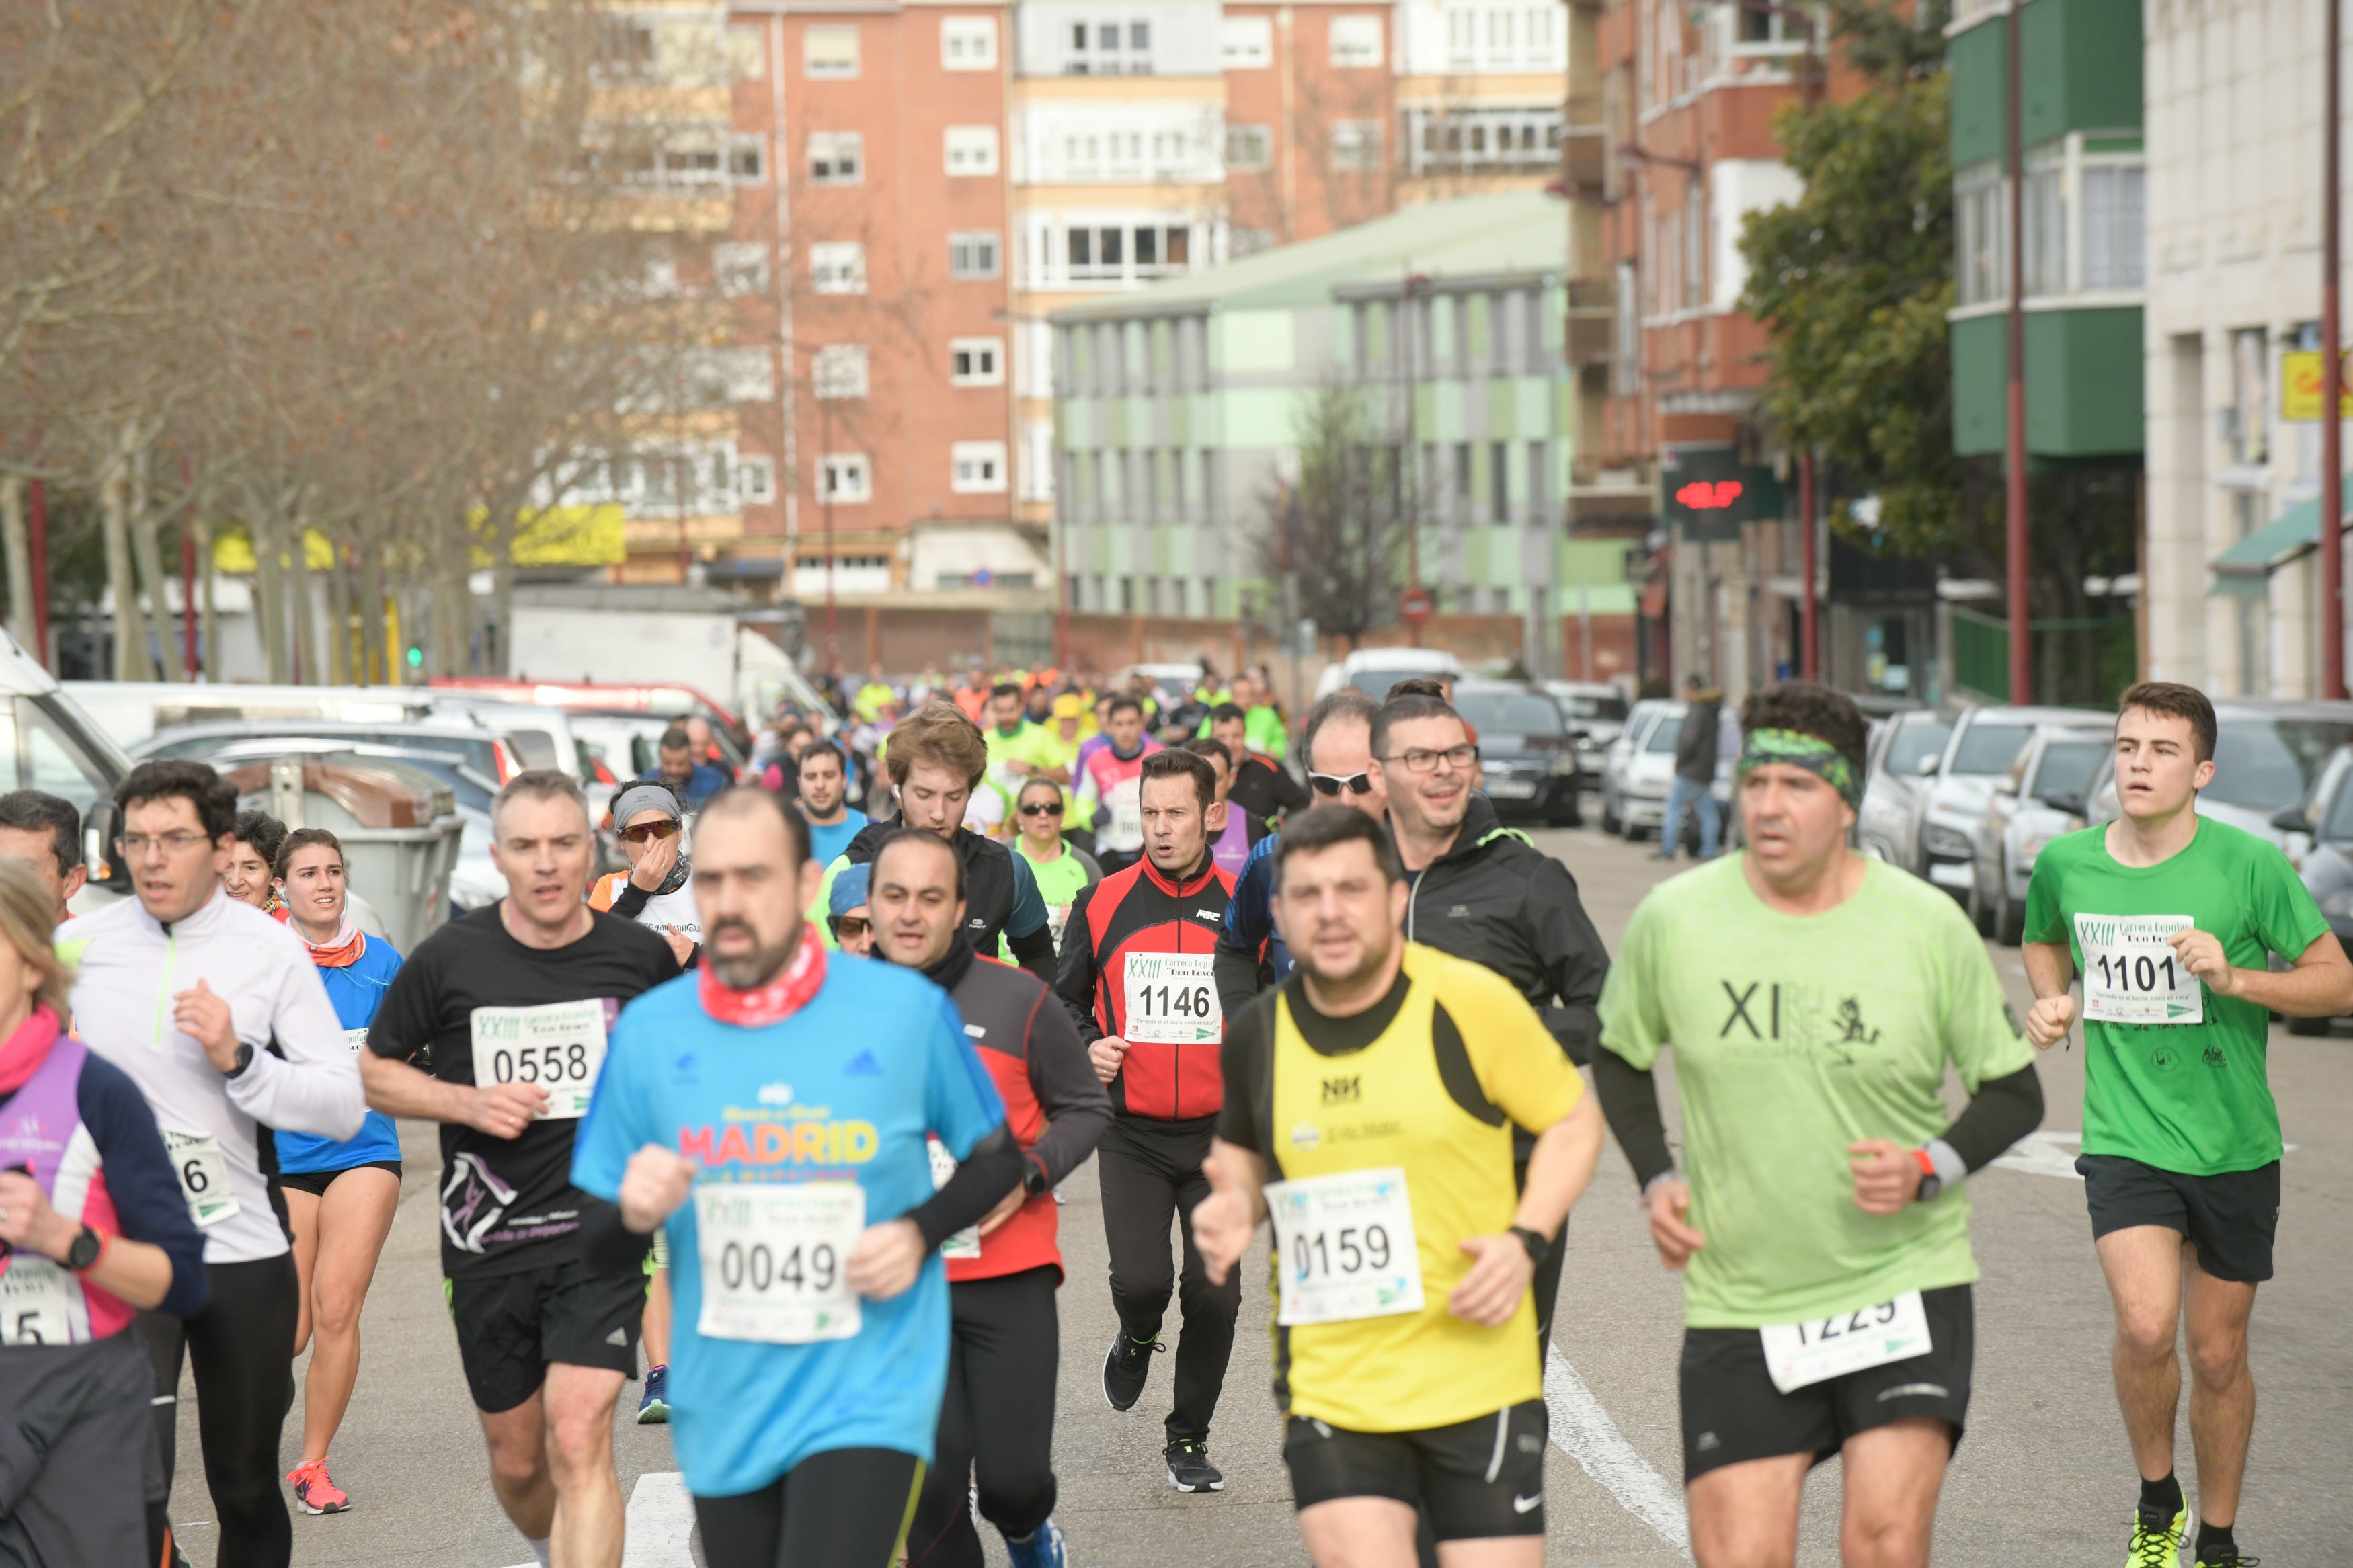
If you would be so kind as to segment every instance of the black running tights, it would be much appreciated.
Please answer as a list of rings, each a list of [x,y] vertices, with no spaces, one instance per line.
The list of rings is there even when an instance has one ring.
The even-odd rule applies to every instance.
[[[291,1552],[290,1522],[277,1468],[282,1425],[289,1405],[299,1300],[298,1271],[290,1253],[262,1260],[209,1264],[210,1297],[205,1310],[185,1321],[158,1312],[142,1312],[136,1323],[155,1369],[155,1419],[167,1492],[174,1471],[178,1387],[184,1356],[194,1366],[202,1454],[218,1526],[217,1563],[225,1568],[285,1568]],[[161,1559],[169,1505],[150,1512],[151,1562]]]
[[[866,1447],[814,1453],[767,1487],[741,1495],[693,1498],[705,1563],[712,1568],[889,1568],[907,1529],[923,1466],[912,1454]]]
[[[952,1284],[953,1323],[948,1379],[937,1431],[935,1461],[925,1477],[908,1543],[908,1568],[982,1568],[984,1558],[966,1486],[976,1480],[979,1512],[1009,1539],[1027,1539],[1052,1514],[1057,1489],[1051,1464],[1059,1352],[1055,1267],[1043,1266],[1008,1276]]]

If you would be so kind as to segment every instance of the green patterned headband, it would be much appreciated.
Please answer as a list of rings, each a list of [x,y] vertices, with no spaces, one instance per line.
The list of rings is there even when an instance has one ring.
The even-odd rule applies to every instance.
[[[1792,730],[1766,728],[1751,731],[1745,737],[1744,749],[1736,765],[1736,776],[1744,776],[1752,768],[1767,763],[1791,764],[1817,774],[1837,790],[1850,807],[1859,809],[1861,786],[1850,759],[1830,743],[1814,735]]]

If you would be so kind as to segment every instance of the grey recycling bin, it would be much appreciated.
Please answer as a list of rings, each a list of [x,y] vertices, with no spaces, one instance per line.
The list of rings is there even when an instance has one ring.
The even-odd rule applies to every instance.
[[[450,915],[450,877],[459,857],[464,823],[448,786],[423,771],[392,760],[327,761],[285,758],[229,770],[224,774],[238,791],[241,807],[259,807],[292,827],[319,827],[332,832],[343,847],[351,892],[374,907],[392,944],[405,955]]]

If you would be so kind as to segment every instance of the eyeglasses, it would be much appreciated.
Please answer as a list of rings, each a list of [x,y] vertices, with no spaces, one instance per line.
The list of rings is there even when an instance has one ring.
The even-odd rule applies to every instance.
[[[837,939],[852,939],[863,937],[871,930],[871,921],[868,919],[851,916],[835,918],[832,923]]]
[[[620,830],[620,836],[629,841],[640,844],[648,844],[670,837],[681,832],[681,824],[673,819],[630,826]]]
[[[1450,770],[1468,770],[1477,762],[1479,753],[1475,746],[1466,743],[1441,751],[1416,748],[1380,760],[1387,763],[1400,763],[1411,773],[1429,773],[1443,763]]]
[[[152,849],[166,855],[177,855],[199,845],[209,845],[212,841],[201,833],[176,832],[157,836],[125,834],[115,841],[128,860],[143,859]]]
[[[1346,776],[1311,772],[1307,775],[1308,782],[1316,793],[1328,796],[1336,796],[1345,792],[1363,795],[1372,794],[1373,786],[1369,773],[1362,772]]]
[[[1051,803],[1040,802],[1025,803],[1018,807],[1019,814],[1024,816],[1059,816],[1063,814],[1064,806],[1059,801]]]

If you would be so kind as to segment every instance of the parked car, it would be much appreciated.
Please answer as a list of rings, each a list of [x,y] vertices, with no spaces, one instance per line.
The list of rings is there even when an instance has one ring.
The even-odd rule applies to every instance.
[[[2234,700],[2216,704],[2217,733],[2214,778],[2199,795],[2198,812],[2269,839],[2299,862],[2309,847],[2309,838],[2280,826],[2280,813],[2304,805],[2333,753],[2353,741],[2353,701]],[[2087,816],[2093,823],[2110,821],[2119,815],[2112,766],[2097,781]]]
[[[1384,700],[1392,684],[1411,677],[1438,677],[1460,680],[1466,672],[1452,652],[1440,648],[1387,647],[1359,649],[1325,667],[1317,681],[1314,696],[1317,700],[1345,685],[1352,685],[1377,700]]]
[[[1674,752],[1686,707],[1680,701],[1660,701],[1649,712],[1638,731],[1630,724],[1630,745],[1615,775],[1614,792],[1604,796],[1604,822],[1616,822],[1616,830],[1630,842],[1659,832],[1662,826],[1665,800],[1673,774]]]
[[[1908,868],[1916,863],[1916,847],[1911,838],[1919,798],[1926,786],[1921,770],[1924,762],[1939,756],[1950,736],[1955,716],[1948,711],[1915,710],[1896,713],[1874,724],[1866,752],[1865,784],[1857,813],[1856,847],[1864,855]]]
[[[2341,945],[2353,954],[2353,746],[2340,747],[2326,762],[2304,805],[2277,813],[2274,826],[2308,845],[2298,868],[2304,882]],[[2328,1033],[2330,1019],[2288,1017],[2285,1023],[2292,1035],[2323,1035]]]
[[[1973,837],[1973,878],[1967,903],[1977,928],[2007,946],[2021,941],[2026,896],[2035,858],[2052,838],[2084,827],[2089,792],[2113,754],[2113,731],[2107,726],[2037,724],[2009,773],[1996,782]]]
[[[1602,801],[1601,830],[1612,836],[1624,836],[1627,826],[1620,812],[1628,768],[1650,726],[1667,702],[1658,699],[1641,699],[1631,704],[1617,735],[1603,751],[1598,788]]]
[[[1560,706],[1544,688],[1533,683],[1462,679],[1454,686],[1454,707],[1477,735],[1484,788],[1500,816],[1536,816],[1556,826],[1580,826],[1581,772],[1574,742]]]
[[[586,787],[599,783],[590,758],[581,745],[567,710],[556,707],[483,699],[461,689],[426,688],[433,699],[433,714],[464,721],[504,736],[524,768],[558,770],[581,780]]]
[[[1598,788],[1609,748],[1621,731],[1630,714],[1629,701],[1618,687],[1601,682],[1554,680],[1542,683],[1567,713],[1587,789]]]
[[[1926,784],[1915,804],[1913,842],[1915,858],[1908,868],[1965,902],[1974,878],[1974,832],[1997,781],[2007,775],[2037,724],[2081,725],[2095,717],[2086,710],[2040,707],[1981,706],[1962,710],[1941,753],[1919,764]]]

